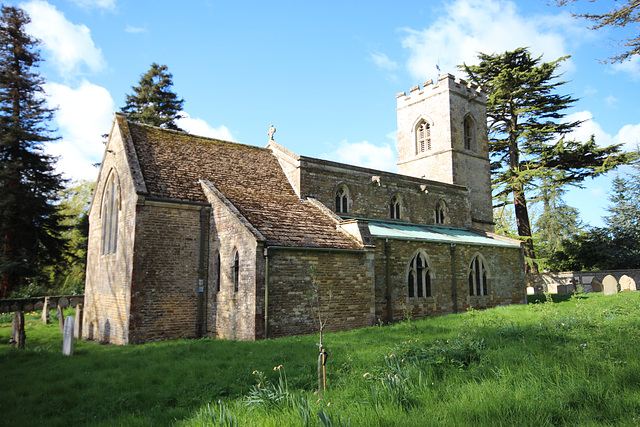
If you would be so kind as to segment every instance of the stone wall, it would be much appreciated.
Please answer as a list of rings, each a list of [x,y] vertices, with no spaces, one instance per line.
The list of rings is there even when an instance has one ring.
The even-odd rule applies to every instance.
[[[207,306],[207,335],[225,339],[254,340],[262,336],[263,324],[256,314],[256,305],[262,301],[264,260],[261,250],[258,246],[256,238],[241,220],[238,213],[232,211],[226,201],[210,195],[209,199],[212,207],[210,230],[209,282],[208,280],[209,296]],[[238,292],[234,287],[234,259],[236,251],[238,255],[239,265]],[[216,289],[218,279],[220,283],[220,291]],[[219,267],[217,263],[218,254],[220,258]]]
[[[325,329],[331,331],[346,330],[374,325],[375,321],[373,283],[373,252],[326,251],[322,250],[288,249],[276,248],[269,251],[269,337],[273,338],[282,336],[317,333],[318,329],[317,319],[313,316],[309,295],[309,286],[311,282],[311,268],[315,267],[315,279],[323,289],[332,288],[333,295],[330,310],[330,317]],[[322,298],[326,301],[326,292]]]
[[[434,84],[427,81],[421,89],[419,85],[412,87],[409,94],[402,93],[397,95],[398,133],[398,169],[401,174],[430,179],[446,183],[462,185],[470,189],[469,200],[475,228],[493,232],[493,221],[491,199],[490,167],[488,155],[488,142],[486,120],[485,94],[479,88],[468,85],[464,80],[456,79],[451,75],[445,74]],[[416,152],[416,125],[423,119],[430,123],[431,135],[431,148],[421,153]],[[471,147],[465,147],[463,124],[466,116],[473,122]]]
[[[184,337],[188,338],[196,337],[198,282],[198,272],[200,252],[200,211],[203,206],[173,202],[164,202],[146,200],[137,208],[136,238],[133,261],[135,266],[133,270],[130,321],[130,342],[135,343]]]
[[[113,132],[109,140],[101,166],[89,213],[89,233],[87,257],[87,268],[85,288],[85,313],[83,319],[83,338],[116,344],[128,344],[129,310],[131,300],[131,282],[134,234],[135,230],[135,214],[137,199],[136,188],[129,174],[129,162],[125,153],[123,135],[118,132]],[[119,192],[117,248],[115,253],[102,254],[102,243],[103,235],[101,213],[107,178],[111,173],[115,173]]]
[[[532,274],[527,274],[527,285],[530,289],[530,293],[540,294],[544,292],[567,294],[575,291],[578,285],[583,286],[583,291],[588,292],[593,291],[592,283],[597,282],[601,284],[605,276],[610,275],[614,276],[618,282],[624,274],[634,279],[637,284],[640,284],[640,269],[630,269],[628,270],[603,270],[597,271],[541,273],[536,275]]]
[[[389,240],[389,250],[392,320],[404,319],[407,314],[417,318],[466,311],[469,307],[478,308],[487,308],[503,305],[524,303],[526,299],[521,249],[517,248],[489,247],[482,247],[466,245],[455,245],[452,258],[451,245],[416,241]],[[431,273],[432,298],[408,298],[408,280],[409,264],[420,249],[426,254]],[[385,243],[384,239],[376,239],[375,257],[377,261],[375,266],[376,288],[376,315],[379,320],[387,321],[386,276],[386,264]],[[488,273],[488,284],[489,296],[469,296],[468,273],[471,261],[477,253],[483,256]]]

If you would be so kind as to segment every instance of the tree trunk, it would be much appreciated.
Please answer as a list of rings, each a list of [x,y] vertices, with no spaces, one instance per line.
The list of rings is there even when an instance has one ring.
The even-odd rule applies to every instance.
[[[535,253],[533,243],[529,216],[524,191],[521,184],[514,186],[513,192],[515,212],[518,234],[522,239],[522,245],[526,261],[525,264],[525,271],[528,273],[538,274],[538,269],[535,263]]]

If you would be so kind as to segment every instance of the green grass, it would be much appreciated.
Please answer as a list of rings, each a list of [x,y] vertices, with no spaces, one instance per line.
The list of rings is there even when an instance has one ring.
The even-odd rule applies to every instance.
[[[57,323],[42,326],[38,316],[27,316],[26,350],[9,348],[10,323],[0,323],[0,425],[186,425],[251,425],[256,426],[315,425],[392,426],[401,425],[516,425],[520,426],[593,425],[634,425],[640,423],[640,292],[628,292],[610,296],[599,294],[580,295],[557,303],[535,303],[419,320],[414,319],[387,326],[325,335],[325,343],[329,349],[327,391],[321,395],[313,395],[317,382],[317,336],[304,336],[254,342],[238,342],[208,339],[160,342],[122,348],[77,340],[72,358],[61,356],[62,340]]]

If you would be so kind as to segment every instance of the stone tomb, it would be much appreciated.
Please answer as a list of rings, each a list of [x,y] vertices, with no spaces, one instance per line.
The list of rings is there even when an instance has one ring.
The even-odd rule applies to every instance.
[[[614,294],[618,292],[618,283],[615,277],[611,275],[607,275],[603,280],[602,282],[603,290],[605,295],[609,295]]]
[[[63,343],[62,354],[70,357],[73,353],[74,335],[74,320],[72,316],[68,316],[64,322]]]
[[[620,279],[619,283],[620,285],[620,291],[634,291],[637,289],[635,280],[627,275],[623,275]]]

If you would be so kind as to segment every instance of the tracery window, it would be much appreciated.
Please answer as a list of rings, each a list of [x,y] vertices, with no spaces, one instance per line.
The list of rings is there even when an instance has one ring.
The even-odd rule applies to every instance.
[[[408,280],[408,298],[427,298],[432,296],[431,283],[431,272],[425,256],[422,252],[419,252],[412,260],[409,267]]]
[[[472,296],[479,296],[488,295],[488,290],[487,271],[483,261],[480,255],[476,255],[473,259],[470,266],[468,279],[469,281],[469,294]]]
[[[397,195],[393,195],[390,200],[389,206],[390,214],[390,218],[393,219],[400,219],[401,213],[401,200],[399,196]]]
[[[113,170],[107,179],[103,196],[101,209],[102,229],[102,253],[103,255],[116,253],[117,248],[118,228],[120,205],[120,190],[116,172]]]
[[[468,115],[464,119],[463,123],[464,135],[464,148],[468,150],[472,150],[473,136],[474,130],[472,117]]]
[[[445,201],[441,199],[436,205],[435,212],[435,224],[444,225],[447,221],[447,210],[448,212],[447,206]]]
[[[235,251],[234,257],[233,270],[232,274],[234,287],[234,292],[238,292],[239,288],[239,255],[237,251]]]
[[[348,188],[344,185],[340,185],[336,191],[335,198],[335,209],[336,213],[348,213],[348,205],[349,195]]]
[[[425,120],[421,120],[418,124],[416,131],[416,154],[424,152],[431,149],[431,127],[429,123]]]

